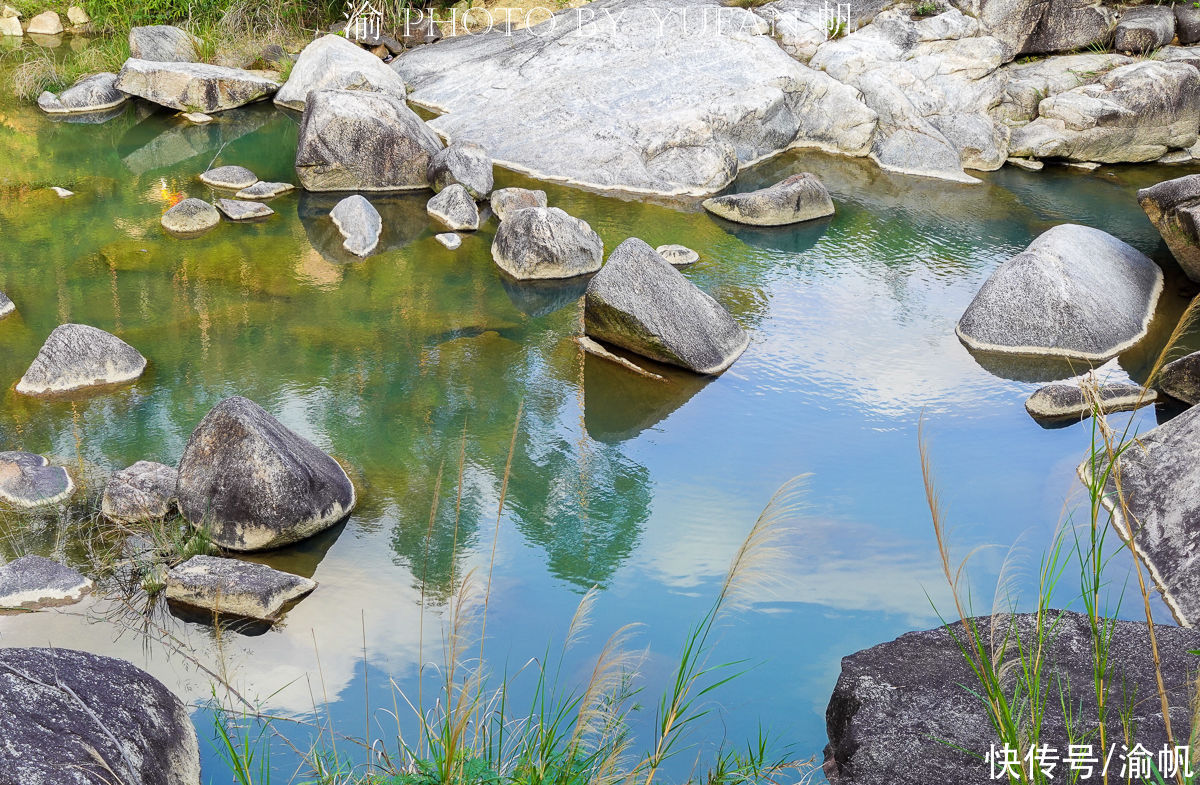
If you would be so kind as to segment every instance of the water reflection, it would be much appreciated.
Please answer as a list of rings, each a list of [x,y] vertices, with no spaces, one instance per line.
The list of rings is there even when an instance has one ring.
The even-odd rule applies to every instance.
[[[689,373],[639,358],[631,358],[638,364],[665,378],[663,382],[642,377],[610,361],[587,354],[584,361],[585,426],[590,437],[599,442],[615,444],[631,439],[656,426],[685,404],[711,381],[711,377]],[[611,351],[620,352],[614,347],[608,347]]]

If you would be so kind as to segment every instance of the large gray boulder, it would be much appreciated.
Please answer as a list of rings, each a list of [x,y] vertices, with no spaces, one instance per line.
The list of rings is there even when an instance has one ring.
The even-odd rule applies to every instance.
[[[1200,179],[1200,175],[1193,174],[1159,183],[1153,186],[1138,191],[1137,196],[1140,205],[1156,228],[1185,274],[1194,281],[1200,281]]]
[[[333,89],[367,90],[389,93],[402,100],[406,97],[404,81],[377,57],[341,36],[329,33],[306,46],[297,59],[285,83],[275,95],[274,100],[277,105],[300,111],[304,110],[309,94],[316,90]]]
[[[1200,623],[1200,541],[1196,538],[1200,527],[1200,407],[1194,406],[1151,431],[1137,434],[1136,443],[1121,453],[1110,473],[1103,501],[1113,514],[1113,526],[1127,543],[1132,530],[1138,553],[1147,566],[1165,602],[1180,623],[1190,626]],[[1087,483],[1094,469],[1104,471],[1105,463],[1094,467],[1086,460],[1078,470]]]
[[[1175,36],[1175,12],[1170,6],[1145,5],[1126,8],[1114,30],[1113,48],[1119,52],[1142,54],[1157,49],[1170,43]]]
[[[1038,118],[1013,132],[1009,152],[1014,156],[1108,163],[1149,161],[1159,158],[1169,150],[1188,148],[1197,142],[1197,129],[1200,125],[1200,72],[1185,63],[1147,60],[1115,68],[1095,82],[1051,96],[1040,102]]]
[[[69,498],[76,489],[66,469],[60,466],[51,466],[44,456],[25,452],[3,451],[0,455],[0,504],[20,508],[33,508],[56,504]]]
[[[724,371],[744,352],[750,337],[734,320],[725,308],[693,284],[642,240],[630,237],[613,250],[604,267],[589,283],[585,296],[584,328],[587,335],[657,361],[678,366],[697,373],[717,375]]]
[[[42,395],[68,392],[91,387],[118,384],[130,381],[141,376],[146,366],[146,359],[132,347],[112,334],[87,325],[77,324],[65,324],[55,328],[47,338],[34,360],[16,386],[16,391],[24,395]]]
[[[181,63],[199,61],[199,40],[189,33],[177,27],[166,25],[153,25],[149,26],[135,26],[130,29],[128,39],[131,57],[148,61]]]
[[[1156,386],[1160,391],[1173,398],[1189,405],[1200,403],[1200,352],[1194,352],[1163,365],[1154,381]]]
[[[310,94],[300,126],[295,167],[303,188],[312,191],[356,190],[361,191],[394,191],[428,188],[429,161],[442,147],[441,141],[428,125],[408,107],[403,98],[390,93],[355,90],[321,90]]]
[[[0,761],[5,781],[25,785],[93,785],[115,781],[127,785],[200,785],[199,742],[186,706],[161,683],[127,661],[61,648],[0,648]]]
[[[793,59],[772,40],[768,23],[747,9],[724,7],[719,0],[595,0],[584,15],[568,9],[547,22],[502,35],[463,35],[403,53],[392,65],[410,86],[413,101],[444,112],[429,123],[447,138],[478,143],[501,165],[539,177],[599,188],[665,194],[710,195],[728,186],[741,167],[792,146],[820,147],[851,155],[866,155],[877,115],[862,103],[856,90]]]
[[[491,248],[492,258],[505,273],[519,280],[548,279],[562,279],[592,273],[599,269],[603,261],[603,243],[586,221],[570,216],[559,208],[532,207],[518,210],[508,215],[498,226]]]
[[[434,190],[439,191],[453,184],[459,184],[466,188],[474,199],[486,199],[492,191],[493,185],[492,159],[480,145],[469,143],[453,143],[434,155],[430,162],[429,179]]]
[[[69,605],[79,601],[94,588],[93,581],[75,570],[45,557],[34,555],[26,555],[0,567],[0,609],[38,609],[51,606]]]
[[[548,206],[547,195],[545,191],[511,187],[494,190],[490,196],[490,206],[498,221],[502,221],[510,214],[518,210],[528,207],[539,207],[544,208]]]
[[[978,785],[989,781],[988,753],[1001,746],[984,701],[978,695],[981,685],[959,647],[965,633],[956,619],[952,630],[941,627],[906,635],[845,657],[825,714],[829,743],[825,750],[824,772],[831,785]],[[1039,687],[1045,697],[1039,742],[1066,753],[1068,745],[1097,737],[1098,713],[1093,678],[1093,647],[1089,617],[1080,613],[1050,610],[1044,615]],[[1152,751],[1160,750],[1168,740],[1158,698],[1154,657],[1145,622],[1114,621],[1108,651],[1110,695],[1141,696],[1107,713],[1108,739],[1123,740],[1123,717],[1137,729],[1137,741]],[[1200,648],[1200,632],[1167,625],[1156,625],[1155,634],[1176,735],[1186,728],[1194,659],[1186,652]],[[988,657],[996,651],[1005,693],[1010,696],[1023,675],[1017,648],[1023,645],[1025,657],[1037,643],[1034,614],[1003,615],[973,620],[984,639]],[[1070,712],[1070,728],[1062,713],[1065,704]],[[1067,773],[1061,765],[1055,772],[1066,781]]]
[[[276,570],[264,564],[198,554],[167,573],[166,596],[169,601],[221,614],[271,622],[276,621],[285,605],[311,592],[317,585],[314,580]]]
[[[110,520],[120,523],[138,523],[165,519],[171,512],[174,505],[179,472],[173,467],[150,461],[139,461],[113,474],[105,485],[101,501],[101,513]]]
[[[161,225],[169,232],[183,236],[195,236],[216,226],[220,221],[219,213],[213,205],[201,199],[195,198],[188,198],[182,200],[167,210],[160,219]]]
[[[50,114],[86,114],[106,111],[122,105],[129,99],[128,95],[116,89],[115,84],[118,75],[108,72],[85,76],[57,95],[44,91],[37,99],[38,106],[43,111]]]
[[[362,195],[354,194],[340,201],[330,212],[330,218],[344,238],[343,248],[349,252],[360,257],[367,257],[376,249],[382,230],[382,218],[376,209]]]
[[[427,202],[427,212],[451,230],[458,231],[473,231],[479,228],[479,212],[476,203],[468,190],[462,184],[454,183],[445,187]]]
[[[242,397],[231,397],[219,403],[202,419],[188,441],[179,465],[178,503],[182,514],[196,526],[206,526],[215,544],[233,551],[253,551],[274,548],[300,541],[331,526],[348,516],[357,501],[354,486],[338,463],[307,440],[291,431],[254,402]]]
[[[115,85],[118,90],[182,112],[197,112],[208,114],[242,106],[271,96],[280,88],[278,82],[250,71],[200,63],[157,62],[137,59],[126,60],[119,74]]]
[[[702,205],[707,211],[736,223],[760,226],[775,226],[795,223],[832,215],[834,211],[834,205],[825,187],[815,175],[808,173],[799,173],[767,188],[745,193],[732,194],[703,200]]]
[[[1034,419],[1046,422],[1073,421],[1077,422],[1092,415],[1095,402],[1079,383],[1054,383],[1038,389],[1026,400],[1025,408]],[[1094,385],[1100,411],[1105,414],[1131,410],[1154,403],[1157,399],[1157,393],[1135,384],[1105,383]]]
[[[972,349],[1017,354],[1054,355],[1091,360],[1105,360],[1133,346],[1145,335],[1163,286],[1163,273],[1148,257],[1120,240],[1097,229],[1064,223],[1041,234],[1021,253],[1006,261],[992,273],[959,320],[956,331],[961,340]]]

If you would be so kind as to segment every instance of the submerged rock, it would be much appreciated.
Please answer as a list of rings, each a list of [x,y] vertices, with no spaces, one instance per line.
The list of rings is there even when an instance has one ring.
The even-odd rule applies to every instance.
[[[178,472],[175,468],[151,461],[140,461],[113,474],[104,488],[101,507],[103,515],[110,520],[121,523],[136,523],[161,520],[169,515],[173,508],[178,480]]]
[[[986,759],[993,745],[1000,747],[985,704],[978,696],[980,683],[949,629],[942,627],[912,633],[842,658],[841,671],[825,713],[829,742],[825,750],[824,772],[831,785],[980,785],[993,774]],[[1093,647],[1089,617],[1078,613],[1051,610],[1043,620],[1041,688],[1047,697],[1039,742],[1059,750],[1095,735],[1098,714],[1093,678]],[[1168,741],[1157,695],[1156,669],[1145,622],[1114,621],[1108,650],[1109,680],[1126,694],[1144,696],[1128,705],[1127,712],[1140,744],[1155,751]],[[1185,711],[1189,704],[1190,662],[1188,651],[1200,647],[1199,632],[1166,625],[1156,625],[1155,632],[1170,706]],[[1036,622],[1034,614],[1002,615],[974,620],[988,648],[1006,646],[1000,661],[1019,665],[1001,670],[1005,693],[1010,696],[1021,673],[1017,640],[1029,651],[1035,644]],[[1122,739],[1121,712],[1108,711],[1108,734],[1110,739]],[[1073,713],[1069,730],[1061,712],[1064,702]],[[953,632],[961,639],[963,632],[956,620]]]
[[[55,11],[45,11],[34,16],[30,20],[26,29],[26,33],[37,35],[59,35],[63,33],[64,29],[59,16]]]
[[[200,43],[198,39],[178,27],[167,25],[133,26],[129,32],[128,40],[131,58],[159,62],[194,62],[199,59],[198,48]]]
[[[204,555],[197,555],[171,570],[167,575],[166,594],[168,600],[191,607],[204,609],[222,614],[271,622],[276,620],[285,605],[311,592],[318,585],[313,580],[277,570],[263,564]]]
[[[817,177],[809,173],[799,173],[767,188],[745,193],[738,193],[706,199],[701,205],[708,211],[725,219],[739,223],[760,226],[777,226],[801,222],[834,214],[834,205],[825,187]]]
[[[2,292],[0,292],[0,320],[10,315],[16,311],[15,304]]]
[[[330,212],[330,218],[344,238],[343,247],[349,252],[361,257],[365,257],[371,254],[377,246],[382,229],[382,219],[374,207],[361,195],[355,194],[340,201]]]
[[[600,269],[603,259],[603,243],[586,221],[573,217],[558,208],[531,207],[518,210],[507,215],[496,232],[491,249],[493,261],[507,274],[519,280],[546,279],[562,279],[592,273]]]
[[[238,191],[234,196],[239,199],[257,200],[275,197],[293,190],[295,186],[289,183],[260,181]]]
[[[1129,245],[1097,229],[1064,223],[1043,233],[1022,252],[999,266],[977,293],[955,328],[961,340],[972,349],[1005,353],[1053,355],[1092,360],[1107,359],[1134,345],[1145,335],[1163,286],[1163,273],[1153,261]]]
[[[258,177],[251,171],[244,167],[233,165],[226,165],[209,170],[198,176],[202,183],[215,187],[234,190],[246,188],[251,186],[258,182]]]
[[[34,609],[72,604],[81,600],[93,587],[93,581],[75,570],[52,560],[36,555],[27,555],[0,567],[0,608],[11,609]]]
[[[450,229],[456,231],[475,231],[479,225],[479,212],[476,204],[469,191],[461,184],[455,183],[445,187],[427,202],[427,212]]]
[[[70,497],[75,490],[75,486],[65,468],[51,465],[44,456],[23,452],[5,451],[0,453],[0,502],[20,508],[31,508],[56,504]]]
[[[682,245],[674,244],[660,246],[655,249],[658,254],[675,267],[679,267],[691,265],[699,260],[699,254],[694,250]]]
[[[1139,204],[1156,228],[1184,272],[1194,281],[1200,281],[1200,181],[1200,175],[1194,174],[1162,182],[1137,192]]]
[[[115,84],[117,78],[116,74],[105,72],[83,77],[70,87],[56,95],[45,90],[36,101],[42,111],[52,114],[83,114],[106,111],[124,104],[129,99],[126,94],[116,89]]]
[[[498,221],[504,221],[509,214],[527,207],[538,207],[545,208],[548,204],[546,191],[540,190],[533,190],[513,187],[494,190],[490,196],[490,206]]]
[[[229,219],[233,221],[246,221],[268,217],[274,214],[274,210],[260,202],[244,200],[218,199],[216,203],[217,208]]]
[[[436,134],[408,107],[403,98],[390,93],[355,90],[322,90],[310,94],[300,126],[295,167],[303,187],[312,191],[358,190],[363,191],[390,191],[428,188],[428,163],[442,145]]]
[[[305,539],[343,520],[355,506],[356,492],[344,470],[335,461],[310,442],[288,429],[258,405],[243,397],[231,397],[216,405],[201,421],[188,441],[179,465],[178,499],[181,512],[194,525],[207,527],[215,544],[233,551],[253,551],[279,547]]]
[[[203,200],[195,198],[188,198],[181,201],[166,211],[161,218],[161,225],[170,232],[181,235],[195,235],[212,228],[220,222],[220,215],[214,206]]]
[[[1170,43],[1175,36],[1175,13],[1171,7],[1148,5],[1128,8],[1124,10],[1114,32],[1113,49],[1123,52],[1141,54],[1157,49]]]
[[[1160,369],[1155,386],[1166,395],[1190,405],[1200,404],[1200,352],[1194,352],[1166,364]]]
[[[131,346],[108,332],[83,324],[64,324],[55,328],[47,338],[36,357],[15,388],[17,392],[26,395],[42,395],[68,392],[85,388],[123,383],[140,377],[146,366],[146,359]]]
[[[339,89],[386,92],[402,100],[407,96],[404,82],[394,71],[373,55],[341,36],[328,34],[307,45],[296,61],[285,84],[280,89],[273,99],[277,105],[300,111],[304,110],[309,94],[316,90]]]
[[[614,249],[602,270],[590,281],[585,295],[584,328],[587,335],[657,361],[678,366],[697,373],[715,375],[724,371],[744,352],[750,337],[734,320],[726,309],[693,284],[643,241],[631,237]]]
[[[460,184],[469,192],[473,199],[486,199],[492,191],[493,185],[492,160],[486,151],[475,143],[454,143],[435,154],[430,162],[428,175],[432,188],[438,192],[453,184]]]
[[[1086,395],[1080,384],[1056,383],[1040,388],[1027,399],[1025,406],[1028,413],[1036,419],[1046,421],[1081,420],[1093,414],[1093,400],[1090,395]],[[1157,393],[1135,384],[1096,384],[1096,390],[1102,414],[1131,410],[1154,403],[1157,399]]]
[[[454,250],[460,247],[463,239],[456,233],[441,233],[434,236],[435,240],[450,250]]]
[[[68,649],[54,648],[0,648],[0,739],[0,770],[14,783],[69,785],[88,785],[108,781],[134,785],[200,785],[199,749],[195,731],[186,706],[163,684],[126,661]]]
[[[158,62],[130,58],[123,66],[116,82],[117,89],[157,104],[185,112],[198,112],[209,114],[242,106],[268,97],[280,89],[277,82],[250,71],[200,63]]]

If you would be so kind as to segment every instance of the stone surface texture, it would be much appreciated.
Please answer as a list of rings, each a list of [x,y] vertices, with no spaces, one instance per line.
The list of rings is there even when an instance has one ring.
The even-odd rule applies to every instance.
[[[150,461],[138,461],[130,466],[114,473],[105,485],[101,501],[101,509],[104,516],[110,520],[121,523],[137,523],[161,520],[167,517],[173,509],[178,481],[178,471],[173,467]]]
[[[146,60],[131,59],[126,61],[117,77],[116,86],[121,91],[182,112],[198,112],[209,114],[242,106],[271,96],[280,88],[280,83],[251,71],[201,63],[158,62]]]
[[[166,596],[170,601],[223,614],[265,621],[275,621],[286,604],[311,592],[318,585],[313,580],[277,570],[263,564],[204,555],[197,555],[168,572],[166,586]]]
[[[35,609],[76,603],[93,589],[93,581],[72,568],[38,555],[27,555],[0,566],[0,608],[15,609]]]
[[[517,280],[550,279],[564,279],[595,272],[601,267],[603,256],[603,242],[586,221],[571,216],[560,209],[535,207],[521,209],[511,213],[500,224],[494,238],[491,250],[493,260],[506,273]]]
[[[79,324],[64,324],[54,329],[44,343],[35,359],[16,386],[16,392],[26,395],[40,395],[69,392],[89,387],[122,383],[138,378],[146,368],[146,359],[132,347],[112,334],[91,326]]]

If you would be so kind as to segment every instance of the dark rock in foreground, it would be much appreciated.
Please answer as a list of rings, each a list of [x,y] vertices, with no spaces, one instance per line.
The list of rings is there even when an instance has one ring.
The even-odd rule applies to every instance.
[[[36,555],[27,555],[0,567],[0,608],[35,609],[50,606],[66,605],[77,602],[93,589],[93,582],[77,571],[52,560]]]
[[[1156,382],[1156,387],[1169,396],[1190,405],[1200,404],[1200,352],[1195,352],[1165,364],[1160,370]]]
[[[809,173],[801,173],[792,176],[770,187],[751,192],[725,195],[704,200],[702,206],[709,212],[736,223],[759,226],[775,226],[791,224],[827,216],[834,214],[834,206],[827,190],[817,177]]]
[[[50,466],[48,460],[43,456],[25,452],[6,451],[0,453],[0,502],[20,508],[31,508],[55,504],[70,497],[76,488],[65,468],[58,466]]]
[[[44,395],[68,392],[94,386],[103,386],[127,382],[140,377],[146,366],[146,359],[132,347],[112,334],[87,325],[77,324],[64,324],[54,329],[47,338],[36,357],[15,388],[17,392],[26,395]]]
[[[130,785],[200,785],[199,751],[196,734],[186,707],[163,684],[126,661],[65,649],[33,648],[0,648],[0,771],[7,782],[29,785],[91,785],[114,781]]]
[[[279,571],[263,564],[203,555],[198,555],[168,572],[165,594],[169,600],[191,607],[217,612],[221,614],[265,621],[275,621],[286,604],[311,592],[318,585],[313,580]]]
[[[978,680],[946,628],[911,633],[843,658],[841,672],[826,712],[829,743],[825,751],[824,771],[831,785],[977,785],[988,782],[992,773],[986,758],[993,744],[1001,747],[984,703],[967,689],[980,690]],[[1086,616],[1072,612],[1050,611],[1053,629],[1045,649],[1044,684],[1048,697],[1041,741],[1066,752],[1068,743],[1078,743],[1097,724],[1090,625]],[[1138,698],[1130,703],[1138,743],[1155,752],[1167,741],[1158,698],[1146,623],[1118,621],[1112,632],[1108,737],[1120,744],[1123,738],[1118,711],[1110,707],[1122,694]],[[1200,648],[1200,632],[1158,624],[1156,634],[1175,736],[1186,740],[1190,717],[1189,704],[1195,659],[1188,651]],[[1033,615],[998,616],[997,647],[1013,628],[1027,647],[1033,639]],[[1059,689],[1068,688],[1076,724],[1069,742],[1062,715]],[[1018,668],[1010,668],[1006,679],[1009,697]],[[1016,640],[1010,637],[1006,660],[1015,658]],[[990,619],[976,620],[990,637]]]
[[[1022,252],[1002,264],[981,287],[955,328],[961,340],[972,349],[1016,354],[1055,355],[1088,360],[1105,360],[1131,347],[1145,335],[1164,283],[1160,268],[1141,252],[1101,230],[1065,223],[1043,233]]]
[[[502,220],[494,238],[491,250],[493,259],[504,272],[518,280],[561,279],[592,273],[600,269],[603,259],[603,243],[586,221],[576,218],[557,208],[529,207],[510,213]]]
[[[715,375],[724,371],[743,353],[750,337],[733,319],[726,309],[693,284],[643,241],[631,237],[613,250],[604,268],[589,282],[585,297],[585,333],[590,336],[649,358],[699,373]]]
[[[1172,254],[1189,278],[1200,282],[1200,224],[1200,174],[1193,174],[1159,183],[1151,187],[1139,190],[1137,194],[1139,203],[1166,243]]]
[[[106,485],[102,497],[102,512],[105,517],[116,522],[131,523],[160,520],[169,515],[173,506],[179,474],[175,468],[151,461],[139,461],[113,474]]]
[[[1079,421],[1093,414],[1093,400],[1078,383],[1056,383],[1040,388],[1027,399],[1025,406],[1028,413],[1037,420],[1048,421]],[[1102,413],[1111,413],[1131,410],[1156,402],[1157,393],[1134,384],[1097,384],[1096,391]]]
[[[231,397],[218,404],[202,419],[188,441],[179,465],[178,499],[181,512],[191,523],[208,527],[214,544],[233,551],[252,551],[280,547],[306,538],[344,519],[354,507],[357,495],[351,482],[339,464],[307,440],[288,429],[258,405],[244,397]]]

